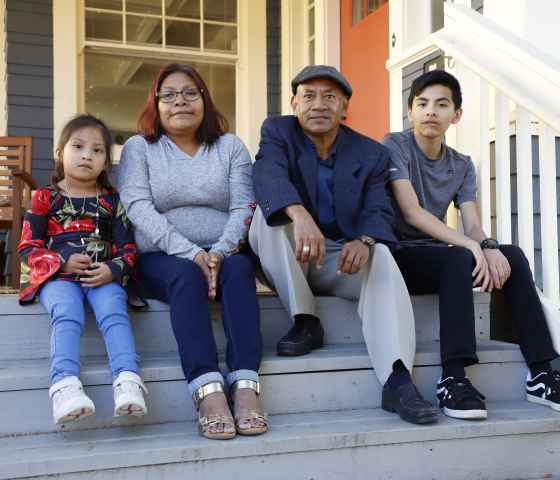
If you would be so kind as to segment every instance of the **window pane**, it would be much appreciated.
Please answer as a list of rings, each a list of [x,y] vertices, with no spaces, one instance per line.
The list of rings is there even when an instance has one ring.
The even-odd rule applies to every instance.
[[[167,46],[174,46],[200,49],[200,24],[196,23],[172,20],[166,20],[166,42]]]
[[[315,41],[313,40],[312,39],[309,43],[308,49],[309,63],[310,65],[314,65],[315,63]]]
[[[115,14],[101,13],[86,11],[86,38],[89,40],[101,40],[122,41],[122,14]]]
[[[237,0],[204,0],[204,19],[207,20],[230,22],[237,22]]]
[[[122,11],[122,0],[85,0],[85,7],[98,8],[115,10]]]
[[[85,59],[85,110],[105,121],[112,132],[116,143],[121,144],[136,133],[136,118],[148,94],[151,83],[161,68],[173,60],[163,59],[151,59],[93,53],[86,50]],[[199,72],[207,84],[212,97],[217,107],[226,117],[230,124],[230,131],[235,132],[235,106],[236,90],[234,65],[219,65],[197,62],[188,63]]]
[[[217,50],[231,52],[237,52],[237,28],[233,27],[209,24],[205,23],[204,26],[204,48],[207,49]]]
[[[166,0],[166,16],[172,16],[176,17],[196,19],[200,19],[200,0]]]
[[[161,19],[130,15],[126,15],[126,29],[127,43],[135,43],[155,45],[162,45],[162,32]]]
[[[315,33],[315,9],[314,7],[308,10],[308,35],[312,37]]]
[[[126,12],[144,13],[158,15],[162,15],[162,9],[161,0],[126,0]]]

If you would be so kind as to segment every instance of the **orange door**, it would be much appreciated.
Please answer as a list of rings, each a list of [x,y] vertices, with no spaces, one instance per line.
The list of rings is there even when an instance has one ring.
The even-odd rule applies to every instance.
[[[352,128],[377,140],[381,139],[389,131],[389,76],[385,66],[389,53],[388,31],[389,27],[389,12],[388,3],[384,3],[369,13],[373,4],[383,3],[382,1],[360,0],[340,0],[341,42],[341,70],[352,86],[354,91],[349,108],[349,113],[346,123]]]

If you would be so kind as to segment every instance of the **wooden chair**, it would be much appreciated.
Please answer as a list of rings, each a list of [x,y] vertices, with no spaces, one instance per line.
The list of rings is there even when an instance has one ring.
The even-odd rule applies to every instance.
[[[16,251],[21,235],[23,213],[30,200],[32,191],[38,187],[31,175],[32,161],[32,137],[0,137],[0,229],[10,230],[9,242],[10,248],[10,286],[15,289],[19,288],[20,262]]]

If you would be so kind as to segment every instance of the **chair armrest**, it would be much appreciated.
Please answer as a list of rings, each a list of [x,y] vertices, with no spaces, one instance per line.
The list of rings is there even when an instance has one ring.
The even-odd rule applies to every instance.
[[[19,179],[20,179],[26,183],[32,190],[36,190],[38,188],[38,184],[37,183],[30,174],[24,171],[18,170],[14,170],[13,169],[12,174]]]

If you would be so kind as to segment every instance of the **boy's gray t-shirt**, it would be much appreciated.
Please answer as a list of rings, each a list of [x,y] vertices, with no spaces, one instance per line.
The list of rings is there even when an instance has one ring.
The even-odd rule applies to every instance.
[[[431,160],[425,155],[417,144],[412,129],[403,132],[387,134],[382,142],[390,151],[389,181],[405,179],[410,181],[417,195],[420,206],[427,210],[440,220],[445,222],[445,217],[449,204],[453,201],[456,208],[466,201],[476,201],[476,174],[472,159],[443,144],[441,156],[438,160]],[[396,232],[401,246],[438,245],[444,246],[444,243],[431,237],[427,234],[406,223],[400,210],[394,201],[396,221]]]

